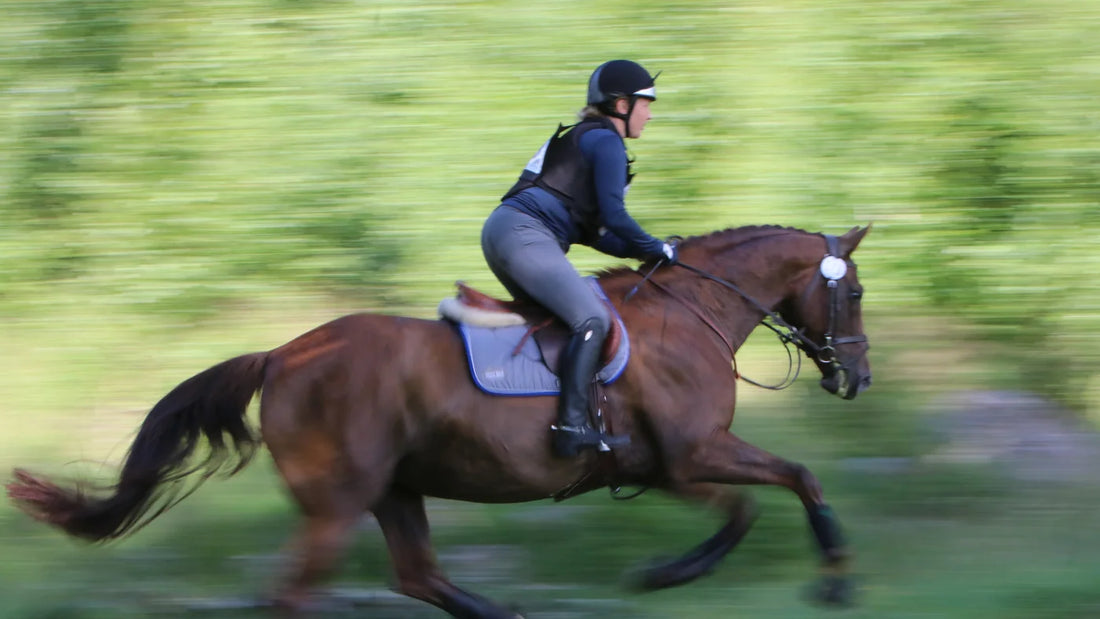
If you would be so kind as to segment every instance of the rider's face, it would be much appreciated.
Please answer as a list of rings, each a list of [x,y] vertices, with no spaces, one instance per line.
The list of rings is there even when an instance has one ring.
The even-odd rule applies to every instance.
[[[651,113],[650,108],[651,100],[643,97],[638,97],[635,104],[629,120],[629,125],[626,129],[624,137],[631,138],[638,138],[651,118]],[[628,99],[625,98],[617,100],[616,105],[617,111],[621,114],[626,114],[630,109],[630,103]]]
[[[640,137],[646,125],[651,118],[650,105],[652,100],[645,98],[638,98],[634,107],[633,113],[630,118],[630,130],[627,135],[635,138]]]

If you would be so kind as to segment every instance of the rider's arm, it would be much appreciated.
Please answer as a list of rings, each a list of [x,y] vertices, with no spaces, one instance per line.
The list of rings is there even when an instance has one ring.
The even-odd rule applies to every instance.
[[[639,258],[636,248],[619,237],[610,231],[602,230],[603,233],[599,235],[592,247],[603,253],[620,258]]]
[[[580,145],[592,169],[599,208],[600,225],[628,247],[620,257],[630,257],[643,258],[660,254],[663,246],[663,241],[649,234],[627,213],[624,203],[624,190],[626,183],[626,154],[621,137],[609,130],[593,130],[582,136]]]

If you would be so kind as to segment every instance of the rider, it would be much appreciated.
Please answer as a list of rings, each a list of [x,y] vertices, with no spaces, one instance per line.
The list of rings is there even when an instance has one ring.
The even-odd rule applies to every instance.
[[[557,424],[552,426],[554,452],[561,457],[576,456],[581,449],[629,444],[628,436],[609,436],[594,429],[589,421],[589,396],[605,338],[609,332],[611,318],[603,303],[565,257],[570,245],[578,242],[619,258],[662,258],[671,263],[676,261],[676,247],[646,233],[624,208],[624,196],[633,177],[623,138],[638,138],[650,117],[650,103],[656,99],[654,79],[641,65],[628,60],[612,60],[597,67],[588,81],[587,106],[580,112],[578,124],[559,128],[528,163],[519,178],[487,220],[482,231],[482,248],[490,269],[515,298],[533,300],[559,317],[572,331],[560,368],[561,388]]]

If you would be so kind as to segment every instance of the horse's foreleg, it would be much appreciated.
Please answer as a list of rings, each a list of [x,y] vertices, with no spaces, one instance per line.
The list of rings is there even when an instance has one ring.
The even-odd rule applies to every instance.
[[[721,433],[695,450],[678,475],[691,482],[776,485],[788,488],[797,494],[806,509],[811,529],[822,553],[824,578],[819,595],[821,600],[830,603],[845,603],[849,601],[850,589],[846,578],[848,553],[839,525],[831,509],[825,502],[820,484],[814,475],[803,465],[786,460],[745,442],[730,433]]]
[[[461,589],[449,582],[438,566],[431,546],[429,526],[424,507],[423,496],[391,488],[389,493],[372,509],[384,534],[393,562],[401,593],[434,605],[456,617],[468,619],[512,619],[520,615],[502,608],[486,599]]]
[[[709,573],[723,557],[732,551],[748,532],[757,515],[755,502],[748,493],[730,487],[711,484],[694,484],[672,489],[668,491],[683,498],[706,503],[715,506],[728,515],[727,523],[714,535],[682,556],[671,560],[658,560],[633,573],[630,583],[643,590],[655,590],[685,584]]]

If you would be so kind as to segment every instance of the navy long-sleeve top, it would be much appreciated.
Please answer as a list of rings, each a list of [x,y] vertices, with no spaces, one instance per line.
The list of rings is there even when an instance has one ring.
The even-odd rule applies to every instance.
[[[644,258],[661,253],[663,241],[647,233],[626,211],[624,201],[627,185],[627,155],[622,137],[611,129],[598,128],[585,132],[579,140],[579,147],[593,175],[599,211],[599,236],[592,246],[602,252],[621,258]],[[563,251],[567,251],[570,245],[581,242],[581,230],[573,220],[564,204],[553,194],[538,187],[531,187],[507,199],[503,203],[533,216],[543,222],[559,241]]]

